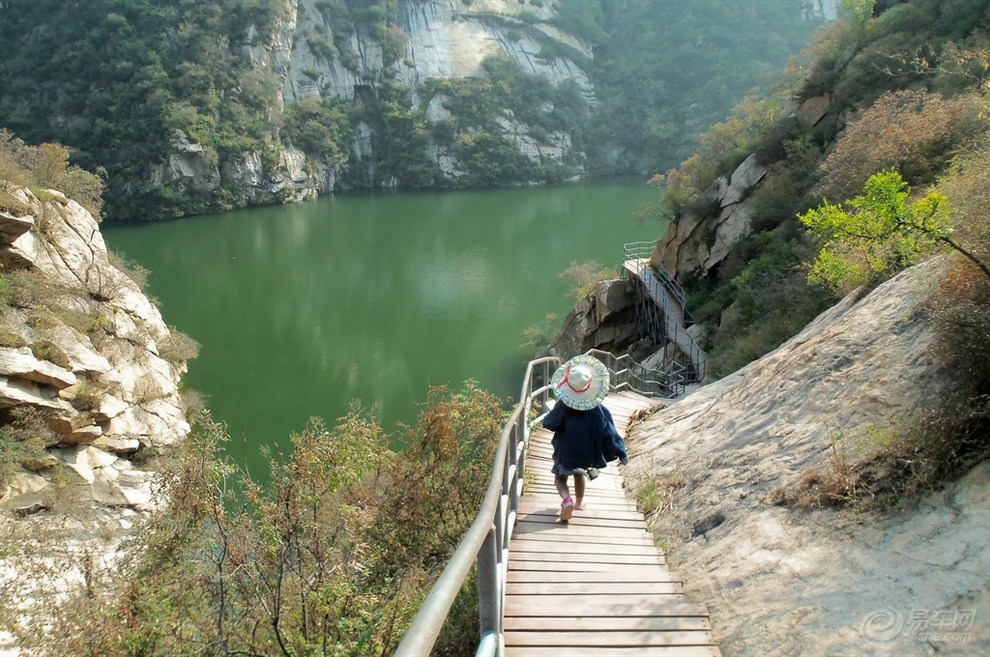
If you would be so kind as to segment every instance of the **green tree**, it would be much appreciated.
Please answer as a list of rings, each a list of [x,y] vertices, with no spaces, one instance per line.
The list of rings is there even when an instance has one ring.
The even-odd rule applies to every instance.
[[[897,170],[892,169],[869,177],[863,194],[839,206],[824,201],[821,206],[799,215],[799,220],[824,242],[809,274],[809,281],[838,289],[878,282],[918,262],[935,251],[941,243],[967,257],[990,278],[990,268],[965,247],[954,240],[948,199],[939,191],[932,191],[915,201],[909,203],[910,189]]]

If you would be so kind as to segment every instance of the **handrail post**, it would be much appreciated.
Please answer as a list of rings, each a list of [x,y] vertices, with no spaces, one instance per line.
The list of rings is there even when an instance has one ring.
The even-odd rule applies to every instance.
[[[501,631],[502,614],[501,603],[502,597],[500,567],[498,555],[500,551],[497,546],[497,528],[493,525],[485,539],[477,559],[477,580],[478,586],[480,631],[482,637],[490,633],[500,637]],[[496,649],[496,655],[500,655],[500,650]]]

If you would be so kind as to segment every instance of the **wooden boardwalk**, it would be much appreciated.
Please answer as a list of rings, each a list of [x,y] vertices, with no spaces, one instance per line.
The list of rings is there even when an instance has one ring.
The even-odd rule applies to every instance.
[[[568,524],[557,521],[560,501],[551,475],[551,433],[543,429],[532,434],[527,464],[528,479],[510,545],[504,620],[506,657],[720,657],[720,651],[714,643],[706,607],[686,601],[681,584],[670,573],[634,502],[626,497],[619,468],[613,463],[586,487],[586,511],[576,511]],[[623,436],[632,414],[657,402],[630,392],[612,393],[604,401]]]

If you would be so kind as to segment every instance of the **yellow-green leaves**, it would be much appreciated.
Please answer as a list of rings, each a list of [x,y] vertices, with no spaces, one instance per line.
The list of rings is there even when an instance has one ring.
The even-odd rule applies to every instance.
[[[892,169],[871,176],[867,181],[864,193],[840,205],[823,202],[821,206],[797,217],[822,243],[821,249],[810,269],[809,281],[839,290],[849,289],[858,285],[876,283],[916,263],[936,250],[940,241],[953,246],[950,238],[952,231],[948,199],[935,190],[914,202],[909,202],[910,189],[899,173]]]

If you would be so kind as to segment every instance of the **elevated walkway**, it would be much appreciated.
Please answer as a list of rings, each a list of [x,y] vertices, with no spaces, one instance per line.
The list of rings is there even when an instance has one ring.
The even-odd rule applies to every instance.
[[[560,501],[550,470],[552,462],[551,433],[543,428],[532,432],[526,461],[527,481],[510,544],[504,611],[504,656],[509,657],[632,657],[641,655],[691,657],[712,657],[721,655],[712,638],[707,608],[686,600],[681,583],[670,572],[633,500],[627,499],[620,467],[613,463],[586,487],[586,511],[576,511],[568,524],[557,521]],[[605,402],[623,436],[633,414],[657,402],[634,392],[611,392]]]
[[[655,245],[649,241],[625,244],[623,270],[641,289],[637,311],[637,319],[642,332],[664,348],[666,358],[672,362],[685,361],[685,381],[689,383],[703,381],[706,367],[706,356],[704,352],[687,330],[689,323],[685,305],[684,291],[670,275],[651,266],[648,257]],[[675,347],[677,353],[669,352],[668,346]]]
[[[394,657],[429,657],[454,602],[473,572],[476,576],[480,632],[475,657],[719,657],[706,607],[685,600],[681,585],[669,570],[633,500],[627,499],[620,466],[614,464],[602,470],[600,476],[587,484],[585,511],[577,511],[567,524],[556,521],[560,502],[551,473],[551,435],[537,420],[553,403],[550,381],[561,360],[546,356],[529,362],[517,403],[504,426],[492,463],[492,474],[477,516],[444,568],[394,653]],[[650,382],[639,376],[646,372],[624,357],[604,359],[610,370],[612,389],[604,401],[623,436],[633,415],[658,403],[672,387],[668,380]]]

